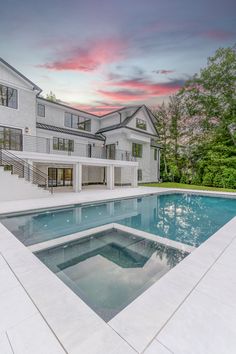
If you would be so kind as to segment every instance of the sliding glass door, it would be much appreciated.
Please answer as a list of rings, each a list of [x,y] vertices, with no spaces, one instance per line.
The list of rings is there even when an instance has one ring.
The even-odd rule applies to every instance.
[[[49,185],[54,187],[71,186],[72,186],[72,182],[73,176],[72,168],[48,168]]]

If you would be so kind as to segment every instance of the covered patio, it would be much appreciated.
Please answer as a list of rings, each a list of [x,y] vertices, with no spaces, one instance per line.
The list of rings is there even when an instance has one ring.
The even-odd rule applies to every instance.
[[[137,175],[138,163],[132,161],[114,160],[69,156],[62,156],[18,151],[16,155],[25,160],[30,164],[38,168],[42,172],[49,176],[49,186],[54,187],[54,191],[71,192],[79,192],[83,189],[114,189],[116,185],[120,187],[124,186],[137,187]]]

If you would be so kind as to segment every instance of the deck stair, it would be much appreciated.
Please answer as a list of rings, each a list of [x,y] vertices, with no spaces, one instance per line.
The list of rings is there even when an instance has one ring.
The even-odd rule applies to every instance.
[[[49,196],[50,191],[52,194],[53,190],[49,185],[48,176],[24,160],[19,158],[11,152],[7,150],[0,149],[0,201],[6,201],[23,199],[40,198]]]

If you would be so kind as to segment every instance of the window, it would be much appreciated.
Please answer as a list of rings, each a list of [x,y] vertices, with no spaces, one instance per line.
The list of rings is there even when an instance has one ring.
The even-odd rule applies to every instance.
[[[22,130],[20,129],[11,128],[7,127],[0,126],[0,148],[11,150],[15,150],[20,151],[22,150]]]
[[[73,172],[71,168],[48,168],[48,174],[49,186],[57,187],[64,186],[72,186],[73,178]]]
[[[70,127],[70,128],[83,130],[87,131],[91,131],[91,120],[84,117],[83,117],[66,112],[64,122],[66,127]]]
[[[116,145],[114,144],[108,144],[110,145],[106,145],[106,158],[108,159],[112,159],[114,160],[116,156]]]
[[[74,152],[74,142],[73,140],[60,138],[54,137],[53,140],[53,150],[66,151]]]
[[[5,106],[11,108],[17,109],[18,108],[17,95],[17,90],[0,84],[0,105]]]
[[[154,160],[157,160],[158,152],[157,153],[157,148],[154,148]]]
[[[45,105],[41,104],[38,104],[38,113],[37,111],[38,115],[38,116],[43,117],[45,117]]]
[[[147,129],[146,122],[147,121],[137,118],[136,121],[136,127],[140,129],[146,130]]]
[[[138,177],[138,181],[142,181],[142,170],[140,169],[138,169],[137,174],[138,172],[138,176],[136,177]]]
[[[133,143],[132,146],[132,155],[133,157],[137,157],[141,158],[142,156],[142,144]]]

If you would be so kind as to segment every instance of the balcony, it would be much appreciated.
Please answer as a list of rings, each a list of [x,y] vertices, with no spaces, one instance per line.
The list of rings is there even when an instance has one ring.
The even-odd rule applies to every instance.
[[[49,154],[53,154],[65,156],[75,156],[91,158],[106,159],[118,160],[129,161],[135,161],[135,157],[133,157],[131,152],[114,148],[111,153],[105,146],[94,146],[94,144],[88,144],[78,143],[74,142],[72,147],[65,149],[65,146],[58,146],[62,149],[55,149],[53,143],[53,139],[51,138],[37,137],[39,136],[22,135],[22,150],[28,152],[44,153]],[[3,148],[10,149],[6,147],[5,148],[3,143],[2,146]]]

